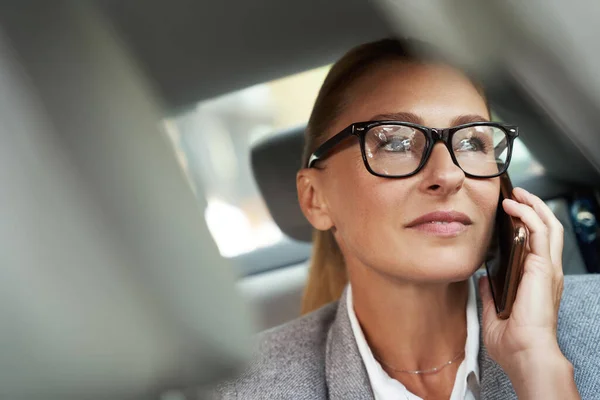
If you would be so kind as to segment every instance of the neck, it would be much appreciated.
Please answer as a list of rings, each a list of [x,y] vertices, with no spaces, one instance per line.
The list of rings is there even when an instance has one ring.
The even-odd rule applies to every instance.
[[[388,365],[402,369],[419,370],[435,367],[451,359],[465,347],[466,337],[466,305],[468,294],[468,281],[449,283],[418,283],[393,279],[382,275],[378,272],[364,268],[349,269],[352,290],[354,309],[366,339],[374,355]]]

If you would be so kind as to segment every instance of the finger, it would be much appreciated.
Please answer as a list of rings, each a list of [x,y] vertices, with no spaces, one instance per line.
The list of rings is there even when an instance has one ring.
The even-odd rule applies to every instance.
[[[564,230],[563,226],[552,211],[544,201],[522,188],[515,188],[513,193],[516,199],[520,202],[531,206],[540,218],[549,229],[549,240],[551,260],[553,265],[558,272],[562,273],[562,256],[564,241]]]
[[[507,214],[519,218],[526,226],[529,232],[529,243],[531,252],[541,257],[551,260],[549,240],[549,229],[543,222],[535,211],[529,205],[518,203],[517,201],[510,199],[504,199],[503,203],[503,207]]]

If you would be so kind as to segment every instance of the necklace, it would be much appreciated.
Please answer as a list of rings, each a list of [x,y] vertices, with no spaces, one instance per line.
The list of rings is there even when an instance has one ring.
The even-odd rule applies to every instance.
[[[383,361],[379,358],[375,357],[376,360],[387,367],[395,372],[401,373],[414,374],[434,374],[440,372],[441,370],[457,361],[464,353],[464,349],[453,358],[449,361],[445,363],[440,366],[428,369],[422,370],[415,370],[397,369],[391,366]]]

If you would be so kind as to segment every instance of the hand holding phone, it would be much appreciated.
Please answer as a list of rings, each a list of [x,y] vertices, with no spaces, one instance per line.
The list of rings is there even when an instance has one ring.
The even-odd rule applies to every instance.
[[[521,220],[506,213],[502,206],[502,201],[506,198],[512,198],[513,187],[509,177],[507,173],[500,176],[500,193],[496,215],[495,230],[488,258],[485,263],[490,286],[496,309],[497,315],[504,320],[509,317],[515,300],[520,279],[522,274],[528,238],[527,229]]]
[[[562,367],[570,365],[558,345],[557,335],[558,319],[564,282],[562,267],[563,235],[563,227],[550,208],[538,197],[518,187],[512,192],[504,190],[502,197],[510,197],[501,200],[501,207],[508,214],[524,224],[526,228],[525,255],[516,282],[519,292],[513,283],[514,291],[509,290],[511,277],[516,271],[508,271],[514,263],[515,252],[510,263],[497,262],[496,267],[506,266],[497,277],[505,277],[501,284],[492,288],[492,283],[498,284],[501,280],[490,277],[479,280],[479,291],[483,308],[481,316],[482,338],[488,353],[493,360],[498,363],[510,378],[518,395],[525,396],[532,391],[531,371],[558,365],[564,375],[560,380],[559,387],[570,380],[571,388],[575,388],[572,370]],[[501,234],[502,229],[499,225],[496,229],[498,242],[490,248],[500,254]],[[548,382],[541,382],[540,387],[548,388]],[[490,272],[494,266],[490,263],[487,267]],[[497,219],[505,218],[501,213]],[[562,396],[566,398],[575,398],[575,396]],[[507,298],[503,304],[502,295]],[[511,300],[512,292],[516,296]],[[513,242],[507,242],[513,247]],[[514,384],[519,383],[520,388]]]

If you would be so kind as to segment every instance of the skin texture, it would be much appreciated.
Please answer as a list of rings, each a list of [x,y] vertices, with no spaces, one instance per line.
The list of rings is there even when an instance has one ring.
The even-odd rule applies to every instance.
[[[312,225],[319,230],[332,229],[343,254],[352,288],[355,312],[374,355],[389,365],[403,369],[427,369],[444,363],[464,349],[466,338],[467,279],[480,267],[492,235],[499,192],[499,179],[470,179],[454,164],[444,144],[437,142],[425,167],[416,176],[400,179],[387,179],[371,175],[363,165],[358,139],[351,139],[314,168],[301,170],[296,179],[301,208]],[[518,202],[507,201],[503,204],[507,213],[521,218],[529,229],[531,254],[527,256],[524,274],[511,319],[503,321],[497,319],[487,284],[480,287],[485,308],[483,319],[484,341],[492,357],[507,371],[520,397],[538,396],[542,388],[562,382],[558,398],[578,398],[570,365],[560,352],[556,340],[556,320],[562,288],[562,226],[540,199],[517,188],[515,195]],[[388,61],[373,67],[348,88],[346,107],[327,132],[329,138],[352,123],[374,119],[408,119],[433,128],[444,128],[475,120],[489,120],[485,101],[470,81],[458,71],[447,66]],[[428,399],[449,399],[460,362],[433,375],[410,375],[398,373],[384,366],[388,374],[403,383],[411,392]],[[462,233],[453,237],[436,237],[406,226],[425,213],[440,211],[461,211],[473,221]],[[537,378],[526,371],[541,364],[557,366],[553,383],[542,377]]]

